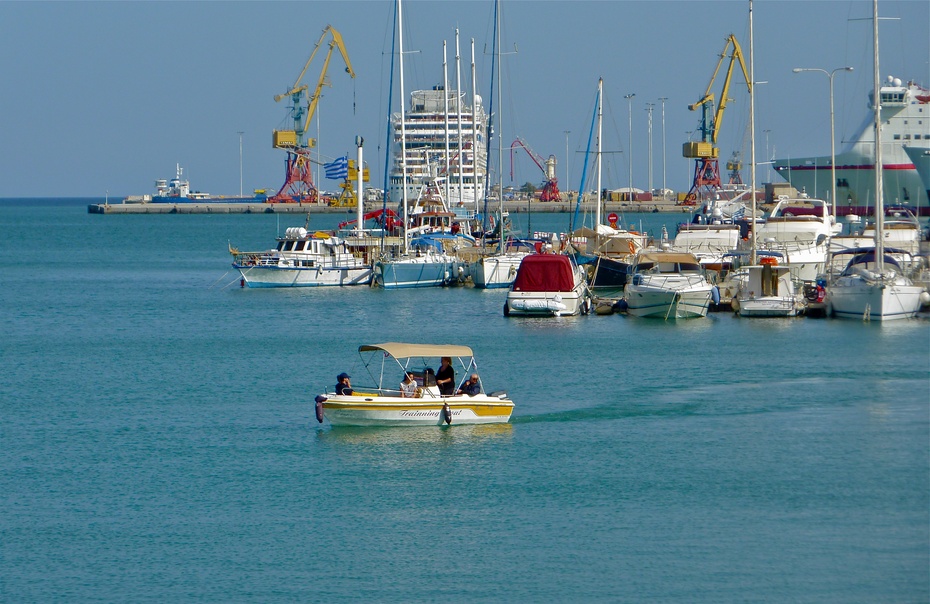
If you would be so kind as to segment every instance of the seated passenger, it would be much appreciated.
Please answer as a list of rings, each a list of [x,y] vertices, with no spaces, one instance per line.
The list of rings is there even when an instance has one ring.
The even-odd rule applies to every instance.
[[[400,383],[400,388],[401,396],[405,398],[412,398],[416,396],[417,383],[412,372],[407,371],[405,374],[404,380]]]
[[[350,381],[350,377],[347,373],[342,373],[337,376],[337,383],[335,389],[336,395],[353,395],[353,390]]]
[[[457,394],[465,394],[469,396],[475,396],[479,394],[481,389],[478,374],[473,373],[468,380],[463,383],[458,390]]]

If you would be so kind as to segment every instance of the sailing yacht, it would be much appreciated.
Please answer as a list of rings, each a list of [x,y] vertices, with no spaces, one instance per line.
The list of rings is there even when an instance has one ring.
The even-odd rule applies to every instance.
[[[386,289],[431,287],[448,285],[465,277],[454,252],[458,245],[473,245],[473,239],[467,240],[454,231],[452,222],[456,214],[449,211],[442,193],[441,179],[435,175],[424,181],[422,173],[417,177],[416,167],[420,159],[426,170],[430,171],[429,155],[407,154],[411,150],[421,148],[422,135],[415,126],[409,135],[407,129],[408,122],[402,110],[400,118],[391,120],[399,134],[399,155],[396,159],[394,170],[399,169],[399,192],[403,214],[404,246],[402,256],[378,259],[373,268],[373,282]],[[398,0],[397,17],[399,57],[399,79],[400,97],[404,98],[404,59],[402,9]],[[408,195],[411,186],[416,187],[417,197],[413,206],[408,205]],[[412,114],[423,108],[414,103],[411,107]],[[443,122],[442,116],[433,116],[438,125]],[[444,119],[447,124],[449,116],[447,112]],[[449,133],[446,127],[445,137],[447,141]],[[430,104],[430,111],[437,109]]]
[[[873,101],[874,127],[874,158],[876,191],[874,247],[857,250],[841,275],[829,284],[827,292],[828,309],[837,317],[884,321],[914,317],[920,308],[923,288],[916,286],[903,274],[895,261],[884,252],[884,200],[882,180],[882,119],[881,110],[882,96],[878,95]],[[879,53],[877,0],[873,0],[873,54],[875,90],[879,90]]]
[[[634,256],[648,244],[648,235],[624,229],[619,226],[619,216],[612,214],[608,215],[609,226],[602,223],[602,157],[603,79],[599,77],[596,108],[597,138],[596,169],[596,186],[597,196],[593,230],[583,227],[573,232],[571,238],[573,242],[584,242],[577,255],[584,258],[584,262],[590,265],[589,274],[589,283],[592,288],[623,288],[631,271],[631,267]]]
[[[501,183],[503,146],[498,143],[498,200],[500,204],[498,214],[498,247],[493,253],[486,253],[485,249],[469,264],[469,273],[476,288],[483,289],[509,288],[514,281],[523,259],[535,250],[529,248],[521,242],[513,241],[509,244],[505,243],[506,237],[506,214],[503,208],[502,181]],[[494,44],[491,85],[491,107],[493,120],[493,107],[495,86],[498,94],[497,129],[502,132],[500,123],[502,111],[501,107],[500,35],[500,1],[495,2],[495,25],[493,43]],[[488,128],[487,144],[489,149],[494,132],[494,128]],[[485,152],[485,161],[489,159],[487,152]],[[486,169],[485,174],[490,171]]]
[[[750,124],[752,212],[750,266],[743,269],[732,280],[739,284],[737,296],[733,298],[731,306],[741,317],[792,317],[798,314],[800,302],[795,294],[793,277],[807,268],[808,262],[821,271],[825,265],[827,245],[830,234],[830,217],[824,203],[811,204],[806,209],[811,215],[796,217],[794,213],[786,210],[788,201],[783,199],[779,201],[771,215],[761,228],[763,236],[771,234],[765,241],[778,242],[781,251],[787,258],[787,247],[791,247],[794,252],[794,266],[787,265],[779,266],[778,256],[771,254],[760,259],[758,246],[759,226],[756,218],[755,102],[754,84],[749,85],[750,96]],[[754,83],[754,55],[752,5],[749,1],[750,79]]]

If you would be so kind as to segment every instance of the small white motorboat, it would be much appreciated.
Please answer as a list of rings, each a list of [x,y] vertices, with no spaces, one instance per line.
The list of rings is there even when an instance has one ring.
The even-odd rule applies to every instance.
[[[502,391],[487,393],[479,376],[477,385],[472,385],[471,394],[467,394],[466,381],[473,375],[477,375],[477,367],[472,350],[468,346],[444,344],[438,345],[389,342],[359,346],[359,353],[366,376],[370,381],[370,386],[353,387],[351,394],[338,394],[334,391],[318,395],[315,400],[317,420],[322,423],[325,418],[334,426],[436,426],[443,425],[508,423],[515,404]],[[457,372],[455,394],[442,395],[436,381],[435,367],[440,367],[442,357],[449,357]],[[413,396],[405,397],[400,384],[406,373],[411,373],[417,383]]]
[[[526,256],[521,262],[513,283],[508,293],[504,308],[504,316],[569,316],[588,313],[591,305],[591,296],[584,277],[584,271],[565,254],[539,253]]]
[[[714,286],[707,280],[696,257],[690,253],[659,251],[649,251],[638,254],[632,270],[633,274],[624,291],[627,311],[631,315],[641,317],[672,319],[697,318],[706,316],[712,296],[719,300],[719,294]]]

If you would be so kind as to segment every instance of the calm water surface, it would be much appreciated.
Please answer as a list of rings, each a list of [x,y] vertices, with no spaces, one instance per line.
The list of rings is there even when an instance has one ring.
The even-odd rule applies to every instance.
[[[239,289],[226,246],[264,250],[279,229],[303,223],[299,216],[90,216],[82,205],[33,207],[0,205],[2,284],[0,412],[0,601],[473,601],[928,602],[930,591],[930,327],[927,318],[885,325],[833,320],[739,320],[726,313],[674,324],[615,315],[523,320],[501,316],[505,293],[458,288],[387,292],[365,288],[279,291]],[[507,390],[517,405],[511,425],[423,429],[334,429],[313,419],[312,396],[333,384],[336,373],[357,369],[357,345],[390,340],[463,343],[474,347],[488,388]],[[633,215],[628,221],[656,233],[664,223],[673,234],[677,215]],[[567,216],[533,216],[533,229],[566,229]],[[312,228],[330,227],[339,217],[313,217]]]

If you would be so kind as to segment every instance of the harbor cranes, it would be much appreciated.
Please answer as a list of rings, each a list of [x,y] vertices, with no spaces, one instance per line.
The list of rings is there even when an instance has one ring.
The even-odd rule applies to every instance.
[[[689,105],[691,112],[701,108],[702,114],[700,129],[702,139],[698,142],[689,141],[683,144],[683,157],[695,159],[695,166],[693,183],[684,203],[690,205],[696,204],[699,194],[721,186],[720,172],[718,163],[719,151],[717,143],[725,109],[729,100],[728,96],[735,64],[738,62],[743,73],[749,93],[752,94],[752,85],[740,46],[733,33],[726,38],[726,43],[703,97],[696,103]],[[729,62],[718,102],[712,90],[715,80],[725,59]],[[739,168],[734,165],[727,165],[732,170]]]
[[[317,145],[315,139],[307,138],[307,131],[315,114],[322,90],[324,85],[332,85],[327,79],[327,73],[334,50],[338,49],[346,66],[345,70],[354,80],[355,74],[340,33],[329,24],[324,29],[309,58],[294,83],[288,91],[273,98],[277,103],[289,97],[290,101],[289,113],[294,127],[289,130],[274,130],[273,135],[273,147],[287,151],[285,174],[285,182],[276,194],[268,199],[269,203],[293,202],[318,202],[318,191],[312,180],[310,150]],[[317,53],[328,35],[330,39],[324,63],[315,88],[308,100],[304,102],[309,86],[301,83]]]
[[[556,159],[554,155],[550,155],[548,159],[544,160],[534,152],[522,138],[518,137],[511,145],[511,166],[510,177],[513,181],[513,158],[514,150],[518,147],[522,147],[533,161],[542,171],[545,178],[540,197],[540,201],[560,201],[561,198],[556,175]]]

